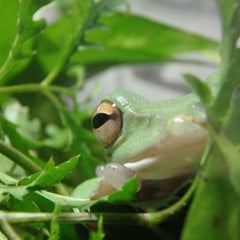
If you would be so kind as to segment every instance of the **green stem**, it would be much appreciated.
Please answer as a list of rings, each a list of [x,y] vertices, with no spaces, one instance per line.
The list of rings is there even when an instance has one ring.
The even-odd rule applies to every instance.
[[[45,87],[50,85],[53,81],[58,75],[62,69],[66,62],[68,58],[68,55],[66,58],[62,57],[60,63],[53,68],[52,70],[47,76],[41,83],[41,86]]]
[[[239,14],[240,5],[239,0],[235,0],[227,1],[218,0],[219,11],[221,16],[222,22],[222,39],[220,47],[221,62],[219,72],[219,81],[217,89],[217,95],[211,107],[211,113],[209,116],[210,121],[214,126],[217,131],[220,131],[225,117],[228,111],[234,89],[240,84],[239,75],[239,63],[240,65],[239,52],[237,46],[237,40],[240,34],[240,26],[239,22],[240,12]]]
[[[0,219],[0,224],[3,231],[6,235],[9,238],[7,239],[21,240],[22,238],[18,236],[18,235],[14,230],[10,224],[3,218]]]
[[[0,72],[0,80],[2,80],[5,76],[11,69],[12,65],[12,62],[14,58],[16,53],[18,50],[20,40],[20,36],[21,35],[17,34],[12,45],[11,50],[10,50],[6,60],[3,66],[1,67]]]
[[[68,47],[63,53],[59,61],[52,70],[47,76],[41,83],[42,86],[49,86],[56,78],[60,73],[64,67],[67,63],[70,57],[76,48],[79,44],[79,40],[82,33],[82,28],[80,22],[78,23],[78,27],[72,35],[72,36],[69,40],[69,44],[67,44],[67,48]]]
[[[76,213],[62,213],[58,215],[58,220],[62,222],[75,223],[90,223],[92,222],[97,223],[100,216],[103,216],[104,222],[106,224],[126,224],[131,225],[144,226],[148,225],[150,227],[163,221],[167,218],[175,213],[184,207],[192,195],[197,185],[198,179],[195,179],[195,181],[187,192],[180,200],[170,207],[164,210],[158,212],[150,213],[82,213],[84,212]],[[14,212],[15,213],[0,211],[0,220],[5,219],[10,223],[17,223],[40,222],[51,221],[53,214],[51,213],[36,213]]]
[[[7,157],[12,160],[19,165],[31,173],[39,171],[43,170],[42,169],[42,167],[41,167],[34,162],[31,158],[29,158],[25,155],[13,147],[0,140],[0,152]]]
[[[1,230],[0,232],[0,239],[3,240],[8,240],[6,236],[6,234],[5,236]]]
[[[35,92],[41,92],[50,91],[58,93],[60,93],[68,95],[70,94],[70,91],[67,89],[63,87],[55,86],[47,86],[47,87],[40,84],[23,84],[21,85],[16,85],[4,87],[0,87],[0,94],[11,94],[18,93]]]
[[[189,189],[186,193],[181,199],[171,206],[161,211],[149,213],[146,213],[146,220],[150,226],[164,221],[166,219],[174,214],[181,209],[186,206],[189,200],[193,194],[196,188],[198,181],[198,176],[197,176]]]

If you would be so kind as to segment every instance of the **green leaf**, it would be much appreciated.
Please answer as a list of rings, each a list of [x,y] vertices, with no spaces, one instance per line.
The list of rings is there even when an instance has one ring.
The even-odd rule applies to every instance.
[[[28,192],[26,187],[24,186],[9,186],[1,184],[0,185],[0,204],[8,195],[12,195],[15,198],[21,200],[23,196],[27,194]]]
[[[52,76],[56,76],[62,72],[68,71],[68,67],[77,66],[81,65],[81,62],[72,62],[68,65],[69,57],[76,52],[79,45],[82,46],[85,41],[85,36],[88,31],[97,27],[99,17],[103,15],[108,14],[120,5],[124,0],[111,0],[113,1],[105,0],[98,1],[80,0],[71,0],[64,2],[58,1],[57,9],[60,10],[60,17],[53,23],[48,26],[39,36],[37,40],[38,44],[38,53],[36,58],[45,72],[50,74],[44,82],[44,84],[48,84],[53,80]]]
[[[203,82],[195,76],[194,76],[191,74],[183,74],[183,75],[186,80],[191,86],[197,94],[201,99],[206,106],[209,105],[212,99],[211,95],[211,91],[207,84]]]
[[[239,69],[240,61],[240,50],[238,46],[238,41],[240,34],[240,26],[239,22],[240,16],[240,5],[238,0],[226,1],[222,1],[218,1],[222,22],[222,32],[223,30],[221,45],[221,62],[219,72],[219,76],[218,93],[216,98],[212,106],[212,111],[215,116],[218,125],[221,125],[224,117],[226,115],[231,101],[232,95],[236,87],[240,85],[240,67]]]
[[[77,207],[81,209],[87,209],[91,206],[97,202],[89,199],[83,198],[73,197],[57,194],[42,190],[43,191],[38,192],[38,196],[39,195],[55,204],[60,206],[64,208],[68,208]]]
[[[5,3],[7,1],[2,0],[0,1],[1,11],[1,15],[3,19],[5,15],[10,21],[11,25],[7,30],[1,32],[9,32],[11,33],[6,35],[6,40],[1,42],[5,43],[5,46],[0,46],[4,48],[4,58],[0,60],[0,64],[2,60],[2,66],[0,69],[0,80],[3,81],[3,78],[8,78],[12,76],[17,73],[25,67],[28,62],[28,59],[26,62],[26,58],[29,59],[32,57],[34,52],[32,43],[29,40],[31,39],[43,29],[45,25],[44,21],[40,20],[38,21],[34,21],[33,18],[34,13],[41,7],[50,2],[46,0],[42,1],[23,0],[19,2],[14,0],[10,5]],[[11,12],[11,18],[4,12]],[[5,27],[0,25],[0,29]],[[2,22],[6,23],[6,19]],[[6,77],[7,73],[9,76]],[[5,34],[2,37],[4,38]]]
[[[21,198],[23,199],[18,199],[14,196],[12,196],[9,200],[9,205],[10,205],[12,210],[14,211],[29,212],[40,212],[40,210],[38,206],[35,203],[31,197],[32,196],[26,195]]]
[[[58,109],[61,114],[63,122],[68,128],[71,134],[70,145],[71,143],[71,149],[73,149],[73,154],[81,154],[81,159],[78,164],[78,171],[75,173],[77,178],[78,178],[78,182],[81,182],[81,180],[85,180],[91,178],[95,176],[95,170],[96,166],[101,164],[101,160],[103,160],[104,159],[99,159],[94,156],[90,150],[90,144],[96,148],[99,144],[93,134],[93,133],[88,130],[83,126],[79,120],[79,116],[77,114],[73,114],[67,110],[64,106],[60,105],[62,106],[58,106]],[[98,156],[99,157],[100,153]]]
[[[59,240],[60,238],[60,228],[58,218],[60,211],[60,207],[56,205],[54,210],[53,217],[51,221],[50,230],[50,235],[49,240]]]
[[[58,183],[65,177],[71,173],[76,166],[78,162],[79,156],[76,156],[65,162],[55,167],[54,162],[50,160],[43,171],[28,187],[29,190],[35,190],[46,189]]]
[[[202,179],[199,185],[186,220],[185,226],[183,231],[182,240],[187,240],[192,239],[196,240],[215,239],[223,240],[228,239],[239,239],[240,235],[240,211],[239,198],[229,181],[226,171],[227,167],[224,159],[219,150],[215,147],[207,164],[206,173],[207,179]]]
[[[85,181],[76,187],[72,194],[72,197],[81,198],[83,198],[90,199],[94,192],[98,189],[100,178],[94,178]]]
[[[239,22],[240,16],[240,2],[236,0],[230,1],[226,1],[218,0],[222,21],[223,38],[221,44],[221,63],[217,78],[218,82],[215,86],[214,92],[215,98],[208,110],[208,114],[210,134],[214,142],[213,149],[209,154],[206,167],[204,168],[204,172],[206,179],[201,179],[185,225],[182,237],[183,240],[188,239],[197,239],[195,240],[208,239],[240,239],[240,207],[239,203],[240,197],[240,189],[239,185],[240,179],[240,156],[239,145],[240,141],[239,132],[240,131],[239,124],[240,117],[239,106],[239,97],[236,89],[240,82],[240,72],[239,68],[240,60],[240,52],[237,44],[237,40],[240,35],[240,26]]]
[[[234,189],[240,198],[240,184],[239,186],[240,180],[240,153],[239,149],[240,143],[240,133],[239,135],[240,129],[240,107],[239,109],[240,103],[240,95],[237,93],[232,99],[229,111],[224,123],[223,128],[223,134],[219,135],[217,135],[217,142],[225,158],[226,163],[229,171],[229,179]]]
[[[153,21],[140,16],[120,13],[115,13],[109,16],[101,18],[100,21],[105,27],[91,30],[85,38],[85,41],[93,45],[80,46],[78,51],[72,56],[71,60],[74,62],[79,62],[93,68],[100,68],[122,63],[146,62],[161,61],[167,61],[172,59],[177,56],[177,54],[195,51],[199,51],[217,47],[217,43],[213,41],[197,35],[193,34],[159,23]]]
[[[39,9],[45,5],[51,2],[51,0],[35,1],[27,0],[23,0],[20,2],[19,11],[18,34],[20,35],[22,43],[34,36],[38,34],[45,26],[45,21],[41,20],[33,20],[33,16],[36,12]]]
[[[4,184],[9,185],[17,184],[17,181],[13,178],[6,174],[2,172],[0,172],[0,182]]]
[[[17,30],[16,27],[17,16],[18,8],[18,2],[17,0],[13,0],[9,2],[4,0],[0,0],[0,8],[1,18],[5,20],[4,21],[0,21],[0,32],[3,33],[0,39],[0,53],[1,51],[0,60],[0,67],[4,62],[7,57],[9,51],[15,35]]]
[[[107,201],[112,202],[110,203],[121,202],[128,202],[134,199],[135,197],[135,195],[139,187],[139,181],[137,177],[134,177],[131,179],[122,186],[122,188],[114,192],[108,196],[106,197]]]
[[[240,119],[240,107],[239,109],[240,103],[240,95],[238,92],[238,90],[236,90],[232,99],[230,107],[224,123],[223,130],[224,133],[231,141],[236,146],[240,144],[240,133],[239,135],[240,129],[240,123],[239,125]]]
[[[239,198],[240,200],[240,156],[239,145],[237,146],[233,144],[225,137],[221,135],[218,135],[217,138],[217,142],[222,153],[223,153],[226,164],[228,169],[229,179],[232,186]]]
[[[131,179],[126,183],[119,189],[107,196],[100,199],[99,198],[100,203],[101,201],[113,203],[116,202],[128,202],[134,199],[136,193],[139,187],[139,183],[138,179],[135,177]],[[85,181],[76,188],[72,194],[73,197],[84,198],[90,198],[93,194],[98,189],[100,178],[96,178]]]
[[[79,185],[74,191],[71,197],[52,193],[46,191],[42,191],[38,193],[43,197],[49,200],[62,207],[69,208],[73,207],[77,207],[81,209],[87,209],[93,205],[97,203],[104,203],[108,202],[111,203],[128,202],[134,199],[136,193],[138,189],[139,185],[138,179],[135,176],[122,186],[122,188],[117,190],[113,193],[107,196],[97,200],[90,200],[90,196],[96,191],[99,183],[99,178],[96,178],[88,180]]]
[[[104,239],[105,233],[104,234],[103,223],[103,218],[102,214],[99,218],[97,228],[98,229],[97,232],[93,231],[90,232],[90,240],[100,240]]]

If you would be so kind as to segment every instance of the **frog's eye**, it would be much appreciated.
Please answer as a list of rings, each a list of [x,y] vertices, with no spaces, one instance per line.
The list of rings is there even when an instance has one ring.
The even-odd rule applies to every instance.
[[[104,147],[107,147],[111,145],[115,142],[119,135],[121,131],[122,127],[122,114],[120,110],[113,103],[109,101],[102,101],[96,109],[93,115],[92,122],[93,133],[94,133],[98,140],[102,143]]]

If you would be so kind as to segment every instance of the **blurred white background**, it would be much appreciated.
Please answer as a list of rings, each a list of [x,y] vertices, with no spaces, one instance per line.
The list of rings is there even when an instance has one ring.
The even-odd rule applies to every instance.
[[[168,64],[152,64],[124,65],[111,68],[96,76],[88,80],[83,93],[79,93],[79,98],[82,98],[94,89],[96,82],[99,82],[101,89],[99,99],[106,94],[111,91],[122,89],[132,90],[152,100],[158,100],[179,96],[191,91],[180,74],[188,72],[195,74],[203,80],[211,73],[215,70],[216,66],[197,66],[184,64],[170,63]],[[220,39],[221,32],[217,6],[215,1],[204,0],[200,1],[196,0],[126,0],[129,2],[131,11],[134,13],[147,17],[156,21],[162,22],[179,27],[185,30],[215,39]]]

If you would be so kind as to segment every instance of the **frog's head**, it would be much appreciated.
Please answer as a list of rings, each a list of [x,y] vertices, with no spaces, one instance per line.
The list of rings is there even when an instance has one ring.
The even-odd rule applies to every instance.
[[[142,155],[142,152],[147,153],[146,149],[147,149],[155,145],[154,142],[159,140],[162,137],[158,135],[164,134],[164,130],[161,131],[161,122],[165,121],[154,111],[154,104],[137,94],[129,91],[117,91],[106,96],[96,109],[93,116],[92,121],[93,132],[97,138],[103,145],[106,150],[107,155],[112,161],[122,163],[131,161],[135,161],[138,155]],[[158,129],[156,132],[156,124]],[[162,128],[165,128],[163,123]]]

